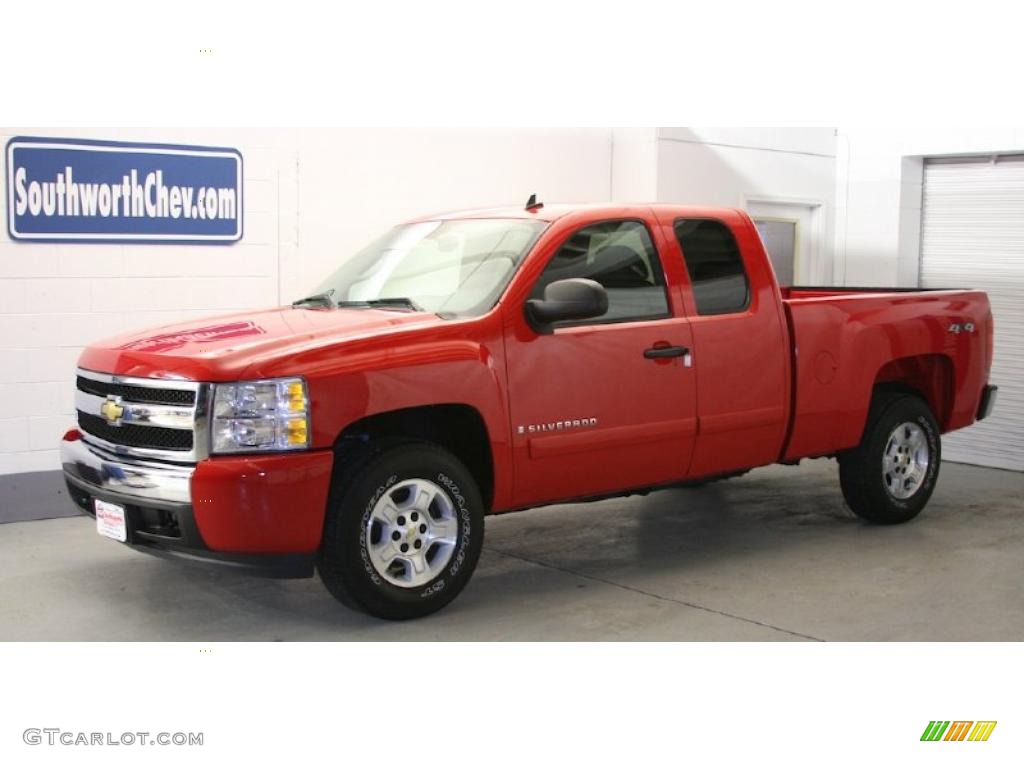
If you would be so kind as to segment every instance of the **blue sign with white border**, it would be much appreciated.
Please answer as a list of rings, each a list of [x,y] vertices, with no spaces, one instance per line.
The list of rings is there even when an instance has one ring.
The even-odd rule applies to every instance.
[[[8,234],[16,241],[58,242],[179,243],[228,244],[240,241],[243,231],[243,165],[240,151],[228,148],[31,137],[15,137],[8,141],[5,152]]]

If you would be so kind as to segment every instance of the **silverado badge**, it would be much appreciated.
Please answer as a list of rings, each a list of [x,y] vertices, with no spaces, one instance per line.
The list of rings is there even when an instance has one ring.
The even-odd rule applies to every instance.
[[[568,419],[561,421],[555,421],[537,424],[519,425],[516,430],[517,434],[533,434],[546,432],[559,431],[584,427],[593,427],[597,425],[598,419],[592,418],[574,419]]]

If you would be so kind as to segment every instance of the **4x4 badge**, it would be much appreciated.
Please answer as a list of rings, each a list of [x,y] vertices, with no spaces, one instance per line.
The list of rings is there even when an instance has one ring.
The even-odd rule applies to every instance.
[[[973,333],[975,330],[975,325],[970,322],[961,324],[957,323],[951,324],[948,330],[951,333],[958,334],[962,332],[969,333]]]

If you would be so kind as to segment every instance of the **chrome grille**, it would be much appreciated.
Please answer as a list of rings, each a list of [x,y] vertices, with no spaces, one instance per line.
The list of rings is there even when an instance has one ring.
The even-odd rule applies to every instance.
[[[191,430],[170,429],[161,427],[141,426],[123,422],[120,426],[112,426],[102,417],[78,411],[78,421],[80,429],[106,441],[130,447],[187,451],[193,448],[193,434]]]
[[[194,405],[197,392],[190,390],[168,389],[154,389],[149,387],[97,381],[78,375],[77,380],[77,388],[84,392],[105,398],[110,395],[120,396],[128,400],[139,403],[179,405]]]
[[[77,381],[76,402],[79,427],[87,441],[116,454],[183,463],[191,463],[206,457],[208,448],[208,429],[209,385],[191,381],[116,376],[79,369]]]

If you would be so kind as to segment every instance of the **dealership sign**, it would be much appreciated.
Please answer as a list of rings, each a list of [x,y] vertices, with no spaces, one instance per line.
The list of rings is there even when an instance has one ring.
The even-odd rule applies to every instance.
[[[232,243],[242,239],[243,226],[242,156],[236,149],[82,140],[15,137],[6,145],[5,170],[8,233],[12,239],[22,241],[71,242]]]

